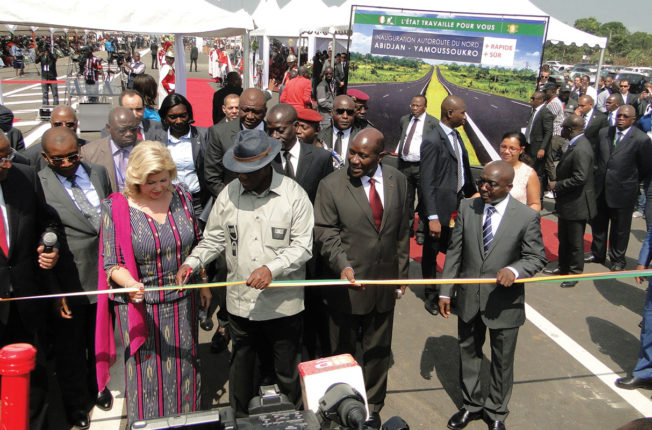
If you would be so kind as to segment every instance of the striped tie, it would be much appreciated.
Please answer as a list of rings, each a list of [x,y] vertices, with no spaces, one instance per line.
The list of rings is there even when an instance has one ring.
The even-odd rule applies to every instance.
[[[488,206],[486,210],[486,215],[485,220],[483,224],[483,243],[484,253],[486,254],[490,247],[493,240],[493,234],[491,220],[492,215],[497,212],[494,206]]]

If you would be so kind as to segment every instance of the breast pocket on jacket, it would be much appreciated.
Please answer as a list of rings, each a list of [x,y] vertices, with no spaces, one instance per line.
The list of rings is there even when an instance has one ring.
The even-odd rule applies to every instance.
[[[264,244],[265,248],[272,250],[277,255],[282,249],[287,247],[290,243],[290,225],[283,221],[270,221],[265,229]]]

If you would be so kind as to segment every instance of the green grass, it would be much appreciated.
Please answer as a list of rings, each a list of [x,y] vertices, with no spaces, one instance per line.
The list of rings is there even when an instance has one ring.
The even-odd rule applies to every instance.
[[[448,96],[448,92],[438,80],[436,70],[435,70],[429,85],[426,91],[426,95],[428,103],[427,113],[439,119],[441,113],[440,109],[442,101]],[[468,136],[462,127],[458,128],[458,129],[468,153],[470,165],[481,165]],[[440,66],[440,70],[444,75],[445,67]]]
[[[368,62],[360,61],[356,63],[355,70],[350,70],[348,83],[352,84],[367,83],[377,83],[400,82],[412,81],[417,80],[424,76],[429,71],[430,66],[426,64],[422,64],[415,67],[398,66],[387,64],[382,64],[382,62]]]
[[[446,68],[441,68],[442,74],[446,80],[456,85],[481,91],[488,93],[528,102],[536,84],[536,74],[528,70],[516,70],[496,68],[491,69],[472,66],[451,65]]]

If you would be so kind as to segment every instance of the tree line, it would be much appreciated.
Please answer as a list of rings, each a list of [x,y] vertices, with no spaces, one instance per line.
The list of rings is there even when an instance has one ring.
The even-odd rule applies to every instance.
[[[610,64],[630,66],[652,66],[652,34],[640,31],[632,33],[620,22],[616,21],[601,23],[594,17],[577,19],[574,24],[574,28],[596,35],[609,38],[604,60],[605,64]],[[554,60],[569,64],[581,62],[584,55],[588,56],[588,61],[597,64],[600,54],[600,48],[596,47],[557,44],[557,46],[547,41],[544,46],[544,61]]]

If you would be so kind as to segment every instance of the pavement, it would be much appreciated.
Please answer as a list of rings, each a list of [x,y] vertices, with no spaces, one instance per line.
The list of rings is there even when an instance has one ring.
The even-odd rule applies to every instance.
[[[652,415],[651,393],[644,390],[627,391],[616,388],[612,381],[631,372],[638,355],[641,314],[643,309],[646,285],[639,285],[632,279],[580,282],[575,288],[563,289],[556,284],[531,284],[526,287],[527,321],[520,331],[515,363],[514,386],[507,425],[510,429],[614,429],[634,419]],[[428,314],[423,307],[423,286],[414,286],[397,302],[392,350],[393,362],[389,375],[387,400],[381,415],[384,420],[399,414],[409,423],[411,429],[444,429],[449,418],[462,403],[458,381],[459,363],[456,339],[456,316],[448,320]],[[228,353],[212,354],[209,349],[211,334],[200,330],[200,349],[202,381],[202,408],[207,409],[225,406],[228,401]],[[20,120],[16,124],[31,143],[37,143],[42,123],[31,124],[35,119],[35,111],[22,112],[40,107],[40,88],[31,84],[3,84],[5,99],[9,106]],[[107,413],[97,410],[92,413],[92,429],[118,429],[124,427],[123,367],[119,361],[113,368],[113,377],[109,385],[116,398],[113,410]],[[641,244],[645,236],[645,220],[633,218],[631,238],[627,254],[627,269],[634,269]],[[55,380],[51,377],[50,429],[70,429],[63,418],[61,402]],[[189,77],[207,78],[207,58],[200,54],[198,73],[192,72]],[[584,270],[588,273],[606,271],[605,266],[590,264]],[[410,269],[411,278],[420,277],[419,264],[413,260]],[[1,80],[13,78],[13,69],[0,69]],[[542,214],[549,214],[553,208],[553,201],[545,199]],[[27,68],[28,74],[18,80],[37,80],[38,75]],[[482,422],[472,422],[467,428],[473,430],[487,428]],[[484,350],[486,357],[491,357],[487,343]],[[149,53],[144,58],[149,69]],[[93,133],[82,137],[93,139]],[[543,216],[554,221],[554,215]],[[59,74],[66,71],[62,65]]]

